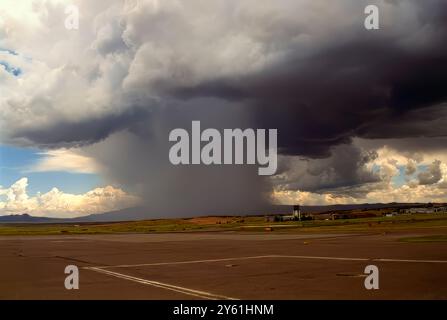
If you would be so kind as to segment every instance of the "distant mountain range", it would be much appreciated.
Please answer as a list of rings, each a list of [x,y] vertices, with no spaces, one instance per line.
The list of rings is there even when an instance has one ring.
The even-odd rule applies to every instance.
[[[42,217],[32,216],[26,213],[22,214],[12,215],[0,216],[0,223],[65,223],[88,222],[103,222],[126,221],[152,219],[144,213],[148,212],[143,208],[137,207],[120,210],[90,215],[74,218],[56,218]]]
[[[90,215],[74,218],[53,218],[32,216],[28,214],[24,214],[0,216],[0,223],[59,223],[104,222],[129,221],[154,219],[163,217],[152,215],[148,209],[141,207],[134,207],[125,209]],[[390,203],[386,204],[379,203],[375,204],[357,204],[339,205],[317,206],[300,206],[303,213],[320,213],[332,211],[367,209],[396,208],[415,207],[425,206],[428,204],[418,203]],[[244,213],[250,215],[283,214],[292,212],[292,205],[273,205],[261,211]],[[174,216],[164,218],[180,218]]]
[[[0,216],[0,223],[51,223],[56,222],[63,219],[40,217],[31,216],[28,214],[21,214],[17,215],[12,215]]]

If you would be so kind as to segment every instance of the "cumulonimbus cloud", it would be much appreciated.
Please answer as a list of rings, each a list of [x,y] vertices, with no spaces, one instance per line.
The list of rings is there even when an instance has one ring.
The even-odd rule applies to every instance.
[[[23,71],[20,75],[0,71],[3,93],[0,98],[2,142],[51,148],[81,147],[102,166],[101,172],[107,179],[130,188],[152,203],[157,210],[174,211],[190,208],[189,212],[229,209],[264,203],[266,193],[279,183],[285,189],[324,193],[338,188],[359,196],[363,191],[353,191],[353,187],[388,182],[390,173],[379,174],[367,163],[372,163],[374,152],[384,145],[372,148],[353,146],[353,140],[362,138],[366,141],[393,140],[395,150],[424,136],[440,150],[447,132],[447,92],[444,85],[447,81],[447,28],[446,3],[442,0],[376,1],[381,13],[381,28],[370,32],[363,27],[364,9],[369,1],[344,0],[335,2],[297,1],[270,1],[261,5],[255,0],[177,1],[172,0],[120,1],[75,1],[81,12],[80,30],[70,32],[64,28],[65,2],[40,0],[34,6],[35,14],[29,24],[6,10],[1,16],[4,43],[9,51],[1,51],[1,58]],[[272,181],[253,176],[250,168],[193,168],[174,168],[167,163],[167,134],[171,128],[188,126],[192,120],[200,120],[204,125],[219,128],[251,127],[279,129],[278,143],[281,155],[306,159],[309,163],[298,162]],[[344,162],[341,149],[353,156]],[[428,181],[422,173],[419,182],[433,182],[437,176]],[[177,194],[177,201],[166,201],[172,194]],[[392,164],[382,164],[391,171]],[[187,181],[196,184],[193,189]]]

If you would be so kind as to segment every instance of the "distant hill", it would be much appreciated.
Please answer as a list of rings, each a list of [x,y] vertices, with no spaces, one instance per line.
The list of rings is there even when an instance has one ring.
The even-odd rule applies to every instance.
[[[40,217],[32,216],[26,213],[22,214],[0,216],[0,223],[66,223],[89,222],[107,222],[124,221],[141,220],[154,218],[144,214],[147,211],[143,208],[137,207],[120,210],[90,215],[80,217],[72,218],[56,218]]]
[[[131,207],[133,208],[128,208],[120,210],[113,211],[102,213],[88,215],[83,217],[73,218],[72,221],[77,222],[104,222],[125,221],[142,220],[155,218],[149,214],[148,210],[142,207]]]
[[[144,220],[162,218],[179,218],[179,216],[174,216],[164,217],[155,215],[149,209],[142,207],[133,207],[119,210],[73,218],[57,218],[37,217],[27,214],[0,216],[0,223],[70,223],[93,222],[106,222],[127,221]],[[428,206],[427,204],[419,203],[379,203],[375,204],[356,204],[338,205],[316,206],[301,206],[302,213],[310,213],[317,214],[332,211],[355,210],[364,209],[366,210],[388,208],[402,208]],[[286,214],[292,212],[292,205],[274,205],[261,210],[236,214],[234,215],[263,215]],[[212,216],[215,214],[211,213],[206,216]],[[226,215],[232,215],[230,212]]]
[[[64,219],[55,218],[41,217],[36,217],[25,213],[26,214],[12,215],[0,216],[0,223],[55,223],[60,222],[66,220]]]

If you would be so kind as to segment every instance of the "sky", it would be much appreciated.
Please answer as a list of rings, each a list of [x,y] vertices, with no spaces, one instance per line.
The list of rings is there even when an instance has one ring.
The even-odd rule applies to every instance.
[[[420,202],[447,202],[447,43],[447,3],[443,0],[340,0],[336,1],[298,0],[257,1],[253,0],[66,0],[1,0],[0,10],[0,215],[28,213],[38,216],[73,217],[137,206],[143,206],[147,217],[254,212],[272,203],[314,205],[354,203]],[[278,170],[274,176],[260,177],[255,166],[173,166],[168,159],[170,129],[190,127],[193,120],[200,120],[203,128],[274,128],[278,130]],[[364,8],[371,3],[379,8],[380,26],[379,30],[366,30]],[[66,29],[66,20],[73,4],[79,9],[79,29]]]

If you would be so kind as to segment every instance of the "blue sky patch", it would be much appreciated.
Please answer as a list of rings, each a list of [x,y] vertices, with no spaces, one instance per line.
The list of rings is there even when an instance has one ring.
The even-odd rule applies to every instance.
[[[4,48],[0,48],[0,52],[5,52],[9,54],[17,56],[19,54],[15,51],[10,49]]]
[[[0,145],[0,185],[5,188],[9,187],[18,180],[24,177],[28,177],[28,195],[33,196],[38,192],[45,193],[49,191],[54,187],[66,193],[81,194],[91,190],[102,185],[102,179],[96,174],[63,172],[24,172],[40,159],[44,155],[40,154],[43,151],[36,148],[24,148]]]
[[[21,74],[22,74],[22,70],[20,68],[16,68],[10,65],[8,62],[4,61],[0,61],[0,65],[4,66],[5,70],[9,73],[12,74],[17,77],[18,76]]]

